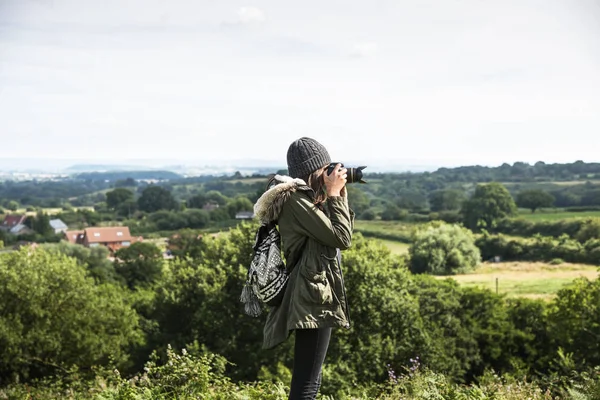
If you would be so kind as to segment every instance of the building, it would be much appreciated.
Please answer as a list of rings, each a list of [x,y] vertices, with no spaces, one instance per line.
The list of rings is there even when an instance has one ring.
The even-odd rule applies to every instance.
[[[67,241],[76,244],[80,244],[86,247],[90,247],[103,246],[107,247],[112,255],[121,248],[130,246],[132,242],[140,241],[141,238],[132,237],[128,227],[94,227],[81,230],[66,231],[64,234]]]
[[[65,239],[70,243],[75,244],[83,244],[83,240],[84,230],[68,230],[64,232]]]
[[[237,219],[248,220],[253,219],[255,215],[253,212],[249,211],[242,211],[237,213],[236,212],[235,218]]]
[[[59,219],[53,219],[49,221],[49,223],[55,234],[65,233],[66,232],[68,228],[66,224],[62,221]]]
[[[219,204],[213,202],[209,202],[203,205],[202,209],[209,212],[219,208]]]
[[[14,226],[8,231],[8,232],[13,235],[19,235],[30,234],[34,233],[34,231],[25,225],[23,224],[18,224]]]
[[[10,231],[18,225],[24,225],[25,221],[27,217],[26,215],[10,215],[10,214],[5,216],[4,220],[0,223],[0,229],[6,231]]]

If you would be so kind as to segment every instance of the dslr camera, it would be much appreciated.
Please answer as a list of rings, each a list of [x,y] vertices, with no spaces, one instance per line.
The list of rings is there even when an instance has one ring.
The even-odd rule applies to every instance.
[[[363,179],[363,174],[362,170],[366,168],[366,166],[362,166],[354,168],[347,168],[347,183],[353,183],[357,182],[362,183],[367,183]],[[344,167],[343,163],[333,162],[328,167],[327,171],[327,175],[330,175],[338,163],[342,167]]]

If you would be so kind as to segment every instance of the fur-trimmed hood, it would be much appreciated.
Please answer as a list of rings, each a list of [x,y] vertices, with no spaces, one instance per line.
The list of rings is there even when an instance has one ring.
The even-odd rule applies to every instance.
[[[283,175],[275,175],[273,179],[272,184],[268,189],[257,201],[254,206],[254,213],[261,223],[264,224],[277,220],[283,208],[283,206],[293,193],[298,190],[313,191],[306,184],[304,180]]]

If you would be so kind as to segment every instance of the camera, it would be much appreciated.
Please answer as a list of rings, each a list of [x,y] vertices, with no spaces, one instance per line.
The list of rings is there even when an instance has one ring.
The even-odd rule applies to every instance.
[[[347,183],[353,183],[357,182],[362,183],[367,183],[363,179],[363,174],[362,170],[366,168],[366,166],[362,166],[355,168],[347,168]],[[345,167],[342,163],[334,162],[328,166],[327,171],[327,175],[330,175],[338,163],[341,167]]]

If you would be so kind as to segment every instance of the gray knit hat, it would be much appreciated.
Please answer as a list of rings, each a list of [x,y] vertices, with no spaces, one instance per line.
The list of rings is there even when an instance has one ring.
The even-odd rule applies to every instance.
[[[332,162],[331,159],[325,147],[315,140],[307,137],[302,137],[291,144],[287,153],[288,174],[293,178],[303,177]]]

